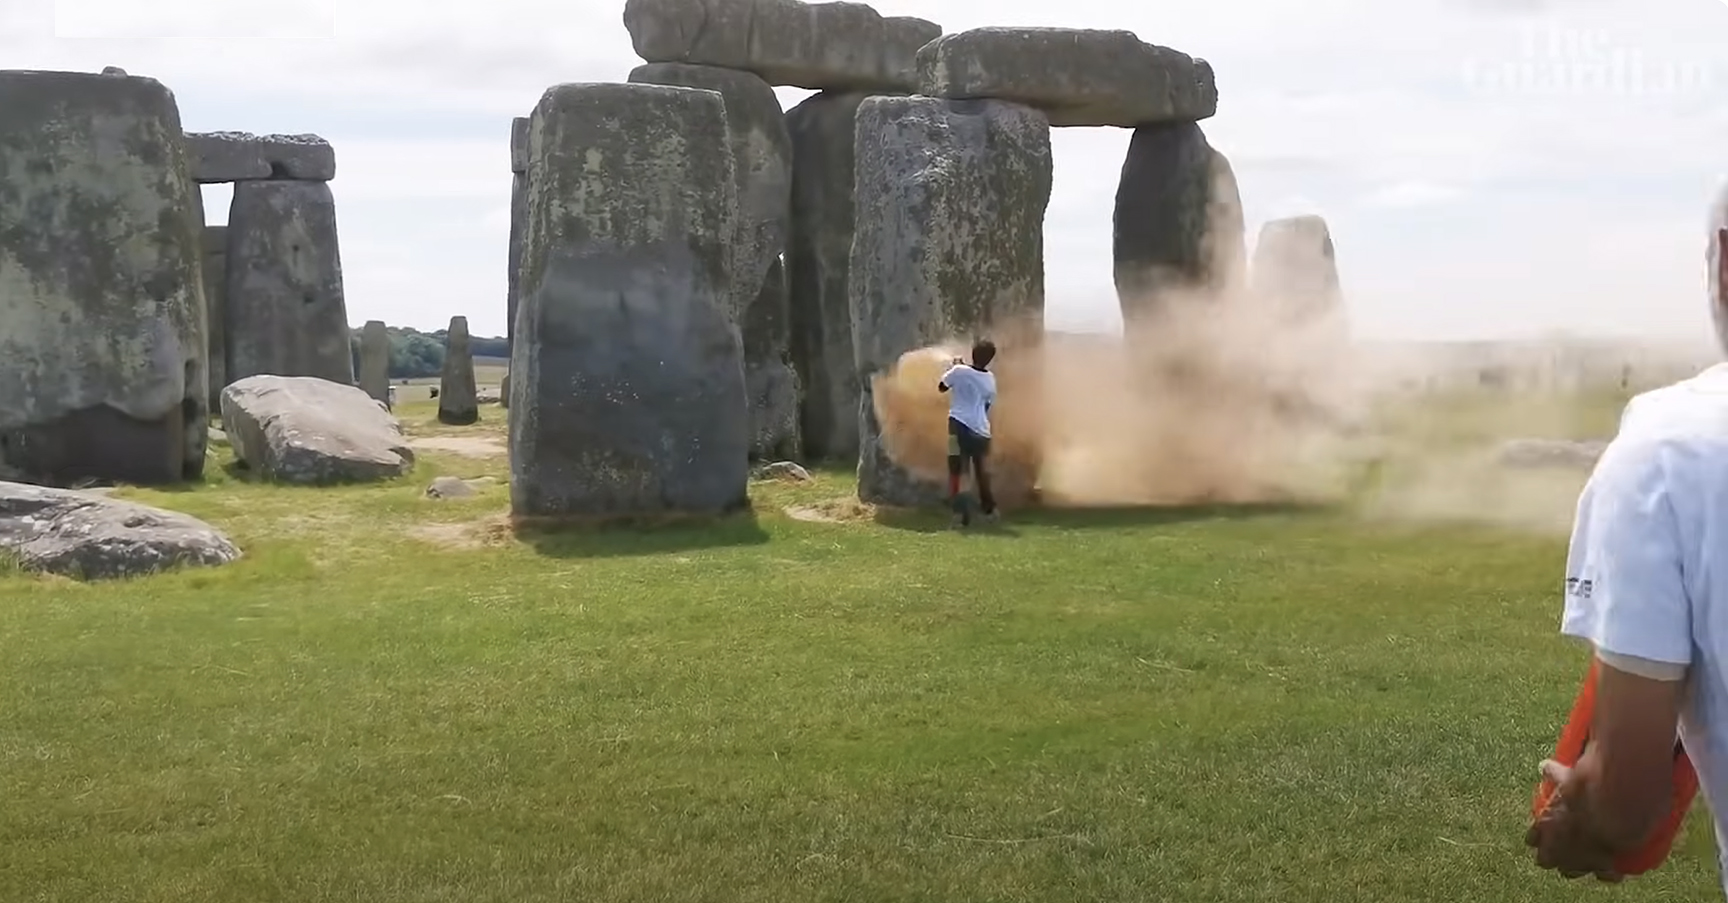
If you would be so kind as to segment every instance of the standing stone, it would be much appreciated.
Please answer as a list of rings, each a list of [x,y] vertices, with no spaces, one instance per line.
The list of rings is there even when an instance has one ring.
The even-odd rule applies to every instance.
[[[327,183],[315,182],[260,181],[236,183],[229,215],[226,326],[228,340],[227,381],[231,383],[254,375],[307,376],[353,386],[355,379],[350,329],[346,311],[333,196]]]
[[[800,457],[798,405],[800,394],[798,376],[791,362],[789,346],[789,302],[785,272],[782,262],[776,259],[772,264],[759,296],[749,309],[742,331],[746,383],[749,396],[752,438],[751,455],[753,459],[785,460]]]
[[[1266,222],[1260,231],[1254,254],[1252,281],[1256,297],[1272,308],[1280,319],[1293,325],[1313,323],[1340,312],[1342,300],[1334,245],[1325,220],[1317,215],[1305,215]]]
[[[859,496],[866,503],[911,506],[941,499],[942,487],[919,480],[893,462],[883,444],[870,379],[891,369],[905,352],[950,339],[967,340],[984,332],[1034,323],[1041,327],[1044,304],[1043,221],[1052,188],[1050,126],[1043,113],[1003,101],[944,100],[927,97],[870,97],[858,109],[856,131],[856,230],[850,267],[850,296],[857,371],[861,374]]]
[[[157,485],[202,476],[208,412],[206,315],[201,272],[200,197],[192,178],[175,97],[155,79],[72,72],[0,71],[0,467],[38,482],[63,483],[89,478]]]
[[[785,249],[792,177],[792,147],[783,112],[772,87],[754,74],[716,67],[673,63],[658,63],[639,66],[629,74],[629,82],[690,87],[720,92],[726,108],[739,209],[736,224],[733,310],[740,324],[749,322],[746,312],[762,293],[768,273]],[[748,334],[744,338],[747,350],[752,340]]]
[[[227,226],[205,226],[202,231],[202,282],[206,300],[208,356],[209,411],[220,412],[220,392],[226,385],[226,350]]]
[[[519,305],[519,282],[523,236],[526,224],[526,203],[528,180],[528,118],[519,117],[512,120],[511,143],[511,158],[513,171],[507,265],[507,349],[513,347],[516,315]],[[509,398],[506,390],[503,397]]]
[[[736,196],[723,100],[716,92],[641,84],[563,84],[547,90],[532,115],[528,228],[524,248],[518,336],[511,362],[510,454],[512,511],[517,516],[545,517],[724,512],[747,505],[749,413],[739,332],[729,314]]]
[[[466,317],[456,316],[451,319],[447,333],[445,354],[440,378],[438,417],[440,422],[451,425],[466,425],[475,423],[479,419],[477,388],[468,327]]]
[[[1209,299],[1230,286],[1243,268],[1243,222],[1240,198],[1229,162],[1209,145],[1198,123],[1145,126],[1134,131],[1122,169],[1115,204],[1113,235],[1114,282],[1125,323],[1138,327],[1156,317],[1173,293]]]
[[[790,320],[792,361],[803,389],[800,413],[800,433],[806,456],[852,463],[857,459],[860,387],[854,357],[852,325],[848,294],[848,276],[854,232],[854,167],[855,121],[858,108],[868,94],[824,92],[811,96],[786,113],[794,155],[790,227],[786,263],[791,299]]]
[[[918,49],[941,34],[939,24],[912,17],[884,17],[868,5],[857,2],[825,2],[809,4],[795,0],[627,0],[622,18],[637,54],[647,62],[690,63],[754,72],[770,84],[818,90],[911,92],[916,86]]]
[[[363,327],[360,342],[360,387],[371,397],[391,408],[389,388],[390,341],[386,324],[379,320],[368,320]]]

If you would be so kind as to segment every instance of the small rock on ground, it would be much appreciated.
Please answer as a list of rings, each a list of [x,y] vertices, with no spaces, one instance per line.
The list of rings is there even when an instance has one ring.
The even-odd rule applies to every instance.
[[[434,479],[427,489],[425,494],[428,498],[437,499],[446,499],[467,498],[476,495],[476,490],[472,484],[459,478],[445,476]]]
[[[764,465],[757,470],[755,477],[759,480],[774,480],[788,482],[810,482],[813,478],[804,467],[794,462],[782,461]]]

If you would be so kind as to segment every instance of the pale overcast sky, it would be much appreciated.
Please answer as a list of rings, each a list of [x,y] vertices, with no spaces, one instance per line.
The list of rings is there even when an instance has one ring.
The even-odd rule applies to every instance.
[[[1213,62],[1220,91],[1219,114],[1204,127],[1238,172],[1251,234],[1268,218],[1312,211],[1330,220],[1353,317],[1361,334],[1391,338],[1514,338],[1550,332],[1708,341],[1702,274],[1705,209],[1728,168],[1728,0],[1165,0],[1151,5],[1104,0],[877,0],[883,14],[918,14],[954,31],[990,24],[1122,28]],[[0,0],[0,66],[94,71],[111,64],[160,79],[176,92],[187,129],[320,133],[336,145],[338,211],[350,318],[433,328],[462,313],[480,335],[504,332],[509,118],[529,112],[546,86],[564,81],[622,81],[637,63],[616,0]],[[1114,330],[1118,324],[1110,277],[1110,211],[1127,132],[1057,129],[1055,187],[1046,229],[1050,325],[1056,328]],[[212,223],[226,221],[227,190],[206,191]],[[788,107],[808,92],[781,89]]]

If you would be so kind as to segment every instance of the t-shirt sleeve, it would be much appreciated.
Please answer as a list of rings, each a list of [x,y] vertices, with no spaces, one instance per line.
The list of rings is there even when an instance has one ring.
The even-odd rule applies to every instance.
[[[1581,495],[1567,559],[1562,634],[1587,641],[1604,653],[1688,666],[1692,660],[1691,610],[1683,576],[1683,553],[1670,483],[1658,445],[1610,447]]]
[[[938,386],[944,389],[950,389],[954,386],[953,378],[957,370],[961,368],[957,366],[950,366],[943,374],[939,381]]]

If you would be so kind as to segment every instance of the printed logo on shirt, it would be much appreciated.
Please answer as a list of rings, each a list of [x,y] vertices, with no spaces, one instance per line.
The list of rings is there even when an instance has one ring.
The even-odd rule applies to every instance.
[[[1589,600],[1592,594],[1593,584],[1591,580],[1574,577],[1568,577],[1566,581],[1565,595],[1585,600]]]

